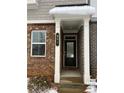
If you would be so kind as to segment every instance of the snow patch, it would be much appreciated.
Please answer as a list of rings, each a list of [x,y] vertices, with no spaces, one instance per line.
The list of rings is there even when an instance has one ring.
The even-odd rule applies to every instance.
[[[58,93],[57,90],[50,88],[52,89],[47,89],[43,91],[41,90],[40,89],[39,93]],[[31,91],[33,92],[28,92],[31,93],[38,93],[35,91]]]

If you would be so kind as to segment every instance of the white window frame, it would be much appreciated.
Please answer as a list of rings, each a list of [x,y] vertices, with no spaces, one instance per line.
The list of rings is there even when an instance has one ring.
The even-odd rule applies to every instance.
[[[32,30],[31,35],[31,57],[46,57],[46,30]],[[35,44],[45,44],[45,54],[43,55],[33,55],[32,52],[32,45]],[[45,42],[39,43],[33,42],[33,32],[44,32],[45,34]]]

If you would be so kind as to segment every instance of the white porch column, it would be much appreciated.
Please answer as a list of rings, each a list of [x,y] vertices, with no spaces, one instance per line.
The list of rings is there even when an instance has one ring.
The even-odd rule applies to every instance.
[[[57,32],[59,34],[59,45],[57,47],[56,42],[55,42],[55,72],[54,72],[54,81],[55,83],[60,83],[60,20],[59,19],[55,19],[55,35],[56,35]],[[55,38],[55,41],[56,41],[56,38]],[[55,36],[56,37],[56,36]]]
[[[88,16],[86,16],[82,19],[84,19],[84,84],[89,84],[90,80],[90,53],[89,48],[90,50],[89,41],[89,23],[90,17]]]

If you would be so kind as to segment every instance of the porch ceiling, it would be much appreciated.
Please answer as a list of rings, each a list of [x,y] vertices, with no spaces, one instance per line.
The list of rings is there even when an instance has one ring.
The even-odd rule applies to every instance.
[[[61,26],[63,30],[64,33],[77,33],[79,29],[79,27],[82,26],[80,25],[84,23],[82,21],[84,20],[66,20],[61,22]]]

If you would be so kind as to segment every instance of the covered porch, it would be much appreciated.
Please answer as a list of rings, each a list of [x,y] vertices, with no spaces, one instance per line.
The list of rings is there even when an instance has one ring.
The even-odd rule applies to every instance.
[[[92,7],[87,5],[83,6],[76,6],[56,7],[52,9],[51,9],[49,13],[54,17],[55,21],[55,32],[56,36],[55,55],[55,64],[54,81],[55,83],[59,83],[63,82],[62,79],[64,77],[80,77],[80,81],[78,82],[81,82],[85,84],[89,84],[91,78],[90,77],[90,55],[89,36],[89,23],[91,16],[95,11],[96,10]],[[69,82],[68,80],[67,82]]]

